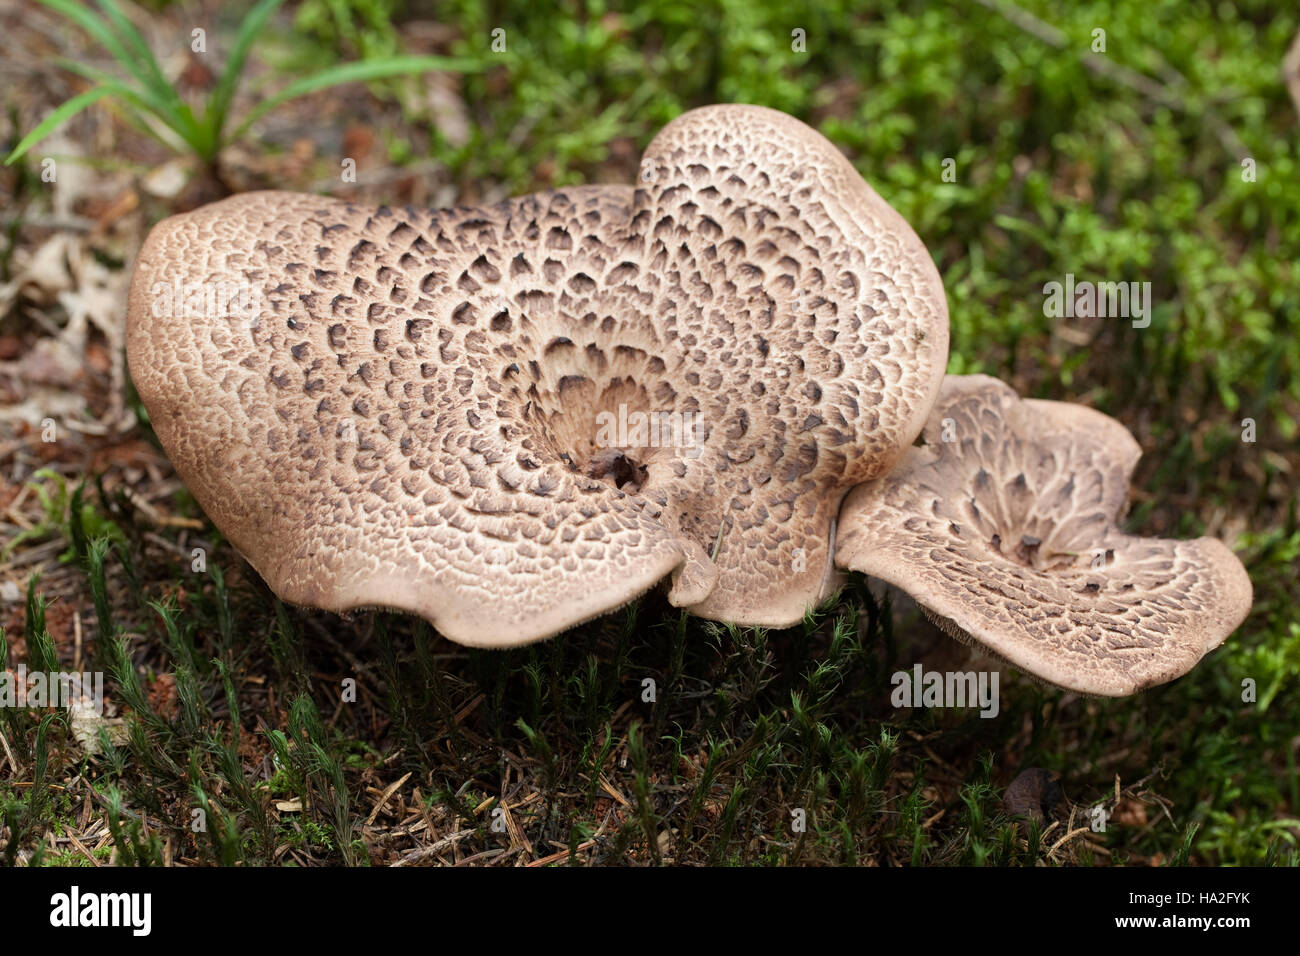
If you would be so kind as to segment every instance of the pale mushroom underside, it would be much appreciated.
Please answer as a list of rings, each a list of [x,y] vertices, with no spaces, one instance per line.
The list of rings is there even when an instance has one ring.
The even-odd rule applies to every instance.
[[[1050,684],[1094,695],[1121,696],[1182,676],[1239,625],[1251,607],[1251,582],[1237,557],[1217,539],[1171,540],[1132,536],[1117,527],[1140,449],[1124,426],[1082,405],[1019,398],[1007,385],[986,376],[947,376],[925,429],[923,446],[912,447],[894,471],[849,493],[840,518],[837,564],[900,586],[958,637],[975,641],[998,657]]]
[[[947,357],[947,314],[941,281],[923,244],[825,139],[789,116],[757,107],[724,106],[692,111],[665,127],[646,152],[637,186],[587,186],[451,210],[366,208],[338,200],[284,192],[249,193],[166,220],[152,231],[139,257],[129,299],[128,354],[133,379],[169,458],[206,512],[277,593],[289,601],[336,611],[382,605],[421,614],[454,641],[505,647],[543,638],[627,602],[672,573],[671,601],[704,616],[746,624],[789,625],[826,594],[834,573],[829,530],[847,489],[886,472],[914,440],[938,391]]]

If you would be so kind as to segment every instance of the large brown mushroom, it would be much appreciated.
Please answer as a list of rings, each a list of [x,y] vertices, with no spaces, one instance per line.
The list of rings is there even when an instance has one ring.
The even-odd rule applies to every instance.
[[[1088,407],[1060,402],[1020,399],[1010,387],[992,377],[948,375],[924,431],[924,446],[913,447],[891,474],[853,490],[841,513],[837,563],[900,586],[954,636],[972,641],[1046,683],[1094,695],[1121,696],[1179,677],[1226,638],[1248,614],[1252,595],[1251,581],[1234,553],[1217,539],[1173,540],[1134,537],[1118,527],[1140,446],[1120,423]]]
[[[645,153],[638,185],[567,188],[481,207],[440,210],[374,208],[284,191],[245,194],[160,223],[142,248],[129,296],[128,355],[134,382],[172,463],[206,512],[277,593],[290,602],[336,611],[380,605],[418,613],[461,644],[508,646],[542,638],[628,602],[671,572],[670,601],[707,617],[749,624],[788,626],[828,592],[833,576],[833,522],[847,489],[887,472],[917,435],[939,388],[947,358],[947,314],[941,280],[918,237],[822,136],[785,114],[753,106],[716,106],[687,113],[663,129]]]

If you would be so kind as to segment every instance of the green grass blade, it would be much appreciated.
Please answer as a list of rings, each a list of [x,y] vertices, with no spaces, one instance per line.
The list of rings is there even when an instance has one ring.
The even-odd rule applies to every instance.
[[[44,5],[55,11],[63,17],[74,22],[104,47],[123,68],[131,72],[134,77],[138,68],[135,60],[126,50],[121,41],[106,21],[102,20],[91,10],[72,0],[38,0]]]
[[[105,71],[71,60],[64,58],[57,61],[62,68],[94,82],[112,88],[115,95],[140,111],[151,113],[167,126],[177,137],[197,150],[198,131],[192,118],[177,125],[167,113],[166,104],[160,103],[150,90],[137,90],[127,86]],[[168,148],[175,148],[175,143],[167,143]]]
[[[145,78],[140,80],[142,85],[173,110],[180,119],[194,129],[196,125],[192,113],[163,73],[161,67],[144,37],[122,11],[115,0],[98,0],[100,7],[111,21],[118,33],[131,47],[142,66]]]
[[[128,51],[109,23],[96,16],[94,12],[71,0],[39,0],[42,4],[51,8],[65,18],[74,22],[99,43],[127,73],[146,89],[153,87],[148,75],[139,62],[139,58]]]
[[[209,98],[203,122],[215,150],[221,144],[221,135],[239,78],[252,45],[267,20],[284,0],[262,0],[244,19],[221,77]]]
[[[109,94],[115,92],[112,86],[104,85],[92,89],[70,99],[57,108],[21,140],[5,160],[5,166],[11,165],[20,158],[36,143],[43,139],[77,113]]]
[[[378,61],[366,61],[345,64],[322,71],[297,81],[263,100],[249,114],[230,138],[231,141],[238,140],[251,125],[272,109],[292,99],[337,85],[433,71],[471,72],[481,69],[482,64],[475,60],[428,56],[407,56]]]
[[[113,58],[142,88],[135,94],[150,104],[148,108],[189,143],[194,134],[194,122],[170,85],[166,81],[142,38],[138,41],[144,48],[144,55],[128,50],[109,22],[96,16],[94,12],[71,0],[40,0],[40,2],[78,25],[101,45]],[[138,32],[127,21],[127,25],[138,37]],[[142,62],[152,67],[152,71],[144,66]]]
[[[118,36],[126,42],[143,72],[148,75],[149,81],[146,85],[159,94],[167,93],[179,102],[172,85],[167,81],[145,38],[121,10],[114,0],[98,0],[98,5],[110,21]]]

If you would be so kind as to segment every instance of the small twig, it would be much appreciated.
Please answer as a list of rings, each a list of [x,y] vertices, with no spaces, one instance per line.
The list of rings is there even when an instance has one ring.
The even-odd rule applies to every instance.
[[[140,494],[129,488],[124,488],[123,492],[130,504],[143,514],[150,522],[158,526],[189,528],[195,530],[202,530],[206,527],[203,522],[196,519],[181,517],[163,513],[159,509]]]
[[[398,867],[415,864],[436,855],[452,847],[458,842],[468,836],[475,834],[477,830],[462,830],[451,834],[444,838],[426,846],[408,852],[398,861],[391,866]]]
[[[63,551],[65,546],[63,541],[55,540],[23,549],[19,552],[14,554],[0,567],[0,571],[7,571],[21,567],[40,563],[55,557]]]
[[[526,867],[531,868],[541,867],[557,862],[570,856],[571,852],[567,847],[566,849],[541,858],[535,859],[525,864]],[[580,844],[573,849],[572,854],[578,853],[595,846],[597,842],[594,838]]]
[[[378,815],[392,795],[412,776],[412,772],[408,772],[384,791],[381,795],[374,808],[366,820],[365,825],[369,826],[373,824]]]
[[[15,774],[19,772],[19,765],[15,759],[7,740],[2,732],[0,732],[0,745],[2,745],[9,764]]]
[[[1072,830],[1063,835],[1048,851],[1048,856],[1052,855],[1064,844],[1073,838],[1082,834],[1088,833],[1091,827],[1083,826]]]
[[[96,858],[92,852],[74,835],[70,833],[66,837],[77,851],[84,855],[89,862],[95,867],[99,867],[103,865],[102,861]]]

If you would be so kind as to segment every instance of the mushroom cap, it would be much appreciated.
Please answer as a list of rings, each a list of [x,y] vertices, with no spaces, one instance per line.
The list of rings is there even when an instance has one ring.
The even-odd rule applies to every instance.
[[[132,376],[164,448],[201,507],[279,595],[290,602],[338,611],[379,605],[418,613],[459,643],[502,647],[540,639],[626,603],[672,573],[671,602],[712,618],[773,626],[791,625],[831,587],[831,527],[847,489],[888,471],[920,431],[947,362],[947,313],[941,281],[921,241],[826,139],[789,116],[757,106],[717,106],[686,113],[663,129],[644,154],[638,186],[588,186],[549,191],[488,206],[440,210],[376,208],[285,191],[243,194],[161,222],[149,235],[138,259],[130,293],[127,347]]]
[[[1020,399],[1008,385],[986,375],[947,376],[924,431],[924,445],[911,448],[893,473],[851,491],[840,516],[837,563],[902,587],[958,637],[978,642],[998,657],[1050,684],[1092,695],[1121,696],[1182,676],[1235,629],[1250,611],[1253,587],[1239,559],[1218,539],[1170,540],[1132,536],[1118,528],[1140,447],[1129,432],[1116,420],[1079,404]]]
[[[1032,767],[1024,770],[1008,785],[1003,798],[1003,806],[1010,815],[1027,817],[1041,823],[1051,816],[1055,808],[1061,801],[1063,796],[1058,778],[1045,769]]]

